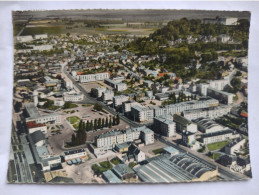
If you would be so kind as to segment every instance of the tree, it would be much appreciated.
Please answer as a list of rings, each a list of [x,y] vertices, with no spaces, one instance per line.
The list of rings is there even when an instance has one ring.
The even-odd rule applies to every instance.
[[[94,109],[98,111],[102,111],[103,109],[102,105],[101,105],[97,103],[95,103],[94,108]]]
[[[109,125],[108,117],[106,117],[105,126],[106,127],[110,126]]]
[[[101,125],[103,129],[105,126],[105,120],[106,119],[102,118],[102,125]]]
[[[116,117],[114,115],[112,121],[112,126],[115,126],[116,124]]]
[[[98,119],[98,124],[97,125],[98,129],[100,129],[102,124],[101,118]]]
[[[71,145],[74,146],[78,143],[77,142],[75,135],[76,134],[72,134],[72,136]]]
[[[119,125],[120,121],[120,117],[118,113],[116,119],[116,125]]]
[[[22,103],[18,101],[17,101],[14,106],[15,112],[20,112],[21,106],[22,108]]]
[[[112,120],[110,116],[109,123],[109,128],[113,127],[112,126]]]
[[[97,120],[95,118],[94,123],[94,130],[97,130],[98,126],[97,125]]]
[[[235,91],[237,91],[241,90],[242,87],[241,80],[237,78],[233,78],[231,81],[231,85],[232,85]]]

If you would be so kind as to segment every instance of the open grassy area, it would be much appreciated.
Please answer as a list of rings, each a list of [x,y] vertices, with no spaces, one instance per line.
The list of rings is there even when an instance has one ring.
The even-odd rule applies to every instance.
[[[95,175],[99,176],[100,175],[104,172],[108,170],[112,169],[112,164],[108,161],[104,161],[99,163],[100,165],[100,166],[96,164],[92,165],[92,167],[91,167]]]
[[[91,107],[93,105],[89,104],[82,104],[83,107]]]
[[[116,157],[111,160],[110,161],[111,163],[115,165],[120,164],[120,160]]]
[[[67,121],[69,121],[72,126],[76,129],[78,129],[79,124],[80,120],[80,118],[76,116],[71,116],[73,117],[67,117]]]
[[[130,164],[129,162],[129,166],[131,169],[137,164],[135,162],[131,162]]]
[[[56,26],[54,27],[33,27],[25,28],[23,32],[22,33],[23,37],[25,35],[29,35],[44,34],[60,34],[62,31],[62,27],[60,26]]]
[[[218,153],[211,153],[213,154],[209,155],[210,158],[215,160],[221,155]]]
[[[163,152],[163,148],[159,148],[151,151],[156,155],[159,154]]]
[[[219,150],[225,146],[227,143],[228,145],[229,140],[226,141],[218,142],[210,144],[207,145],[208,150],[211,151]]]

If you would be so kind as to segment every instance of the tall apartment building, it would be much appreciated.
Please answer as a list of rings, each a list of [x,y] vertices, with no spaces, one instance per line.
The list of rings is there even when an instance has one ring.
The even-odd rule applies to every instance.
[[[179,132],[185,132],[183,131],[187,132],[196,133],[197,131],[197,124],[194,123],[183,117],[179,115],[175,114],[173,118],[174,118],[174,122],[176,123],[176,130]]]
[[[131,107],[131,113],[134,119],[135,120],[141,122],[151,120],[154,118],[154,111],[153,107],[144,107],[139,105],[135,105]]]
[[[105,72],[101,73],[92,74],[82,75],[78,75],[76,76],[77,78],[81,83],[86,82],[90,82],[99,81],[109,78],[109,76],[110,76],[108,72]]]
[[[106,91],[106,88],[102,87],[99,87],[95,88],[91,88],[91,93],[94,97],[99,98],[103,95],[101,94]]]
[[[114,96],[113,99],[113,105],[116,107],[121,106],[123,102],[125,102],[129,100],[129,96],[121,95],[117,96]]]
[[[106,91],[102,92],[102,101],[109,101],[113,100],[114,94],[113,90],[104,90]]]
[[[171,116],[167,115],[163,116],[159,116],[154,118],[153,129],[153,130],[161,135],[168,137],[170,137],[174,136],[175,133],[176,125]]]

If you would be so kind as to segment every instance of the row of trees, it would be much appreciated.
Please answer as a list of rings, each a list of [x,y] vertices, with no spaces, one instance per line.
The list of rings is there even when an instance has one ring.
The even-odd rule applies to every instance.
[[[81,120],[79,123],[78,132],[77,130],[76,134],[73,134],[72,137],[71,144],[69,145],[74,146],[85,144],[86,138],[86,134],[85,127],[86,129],[85,123]]]
[[[70,145],[72,146],[76,146],[84,144],[86,139],[86,132],[88,131],[95,130],[106,127],[111,128],[111,127],[119,124],[120,122],[120,118],[118,114],[115,118],[115,116],[111,117],[108,120],[108,116],[105,120],[104,117],[102,120],[101,118],[85,122],[84,122],[81,120],[80,119],[78,130],[75,135],[73,133]]]
[[[169,95],[169,99],[163,102],[162,105],[166,105],[178,103],[185,101],[197,100],[195,99],[197,99],[196,95],[193,95],[187,96],[182,92],[180,92],[177,98],[175,94],[175,93]]]

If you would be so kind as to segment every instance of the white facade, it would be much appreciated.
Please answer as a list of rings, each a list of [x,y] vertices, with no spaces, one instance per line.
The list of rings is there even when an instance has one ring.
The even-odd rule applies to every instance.
[[[125,83],[120,83],[116,84],[116,90],[118,91],[122,91],[127,90],[127,84]]]
[[[175,135],[176,125],[174,121],[167,116],[161,117],[162,116],[158,117],[155,117],[154,120],[154,124],[153,124],[155,129],[153,129],[157,131],[155,132],[158,132],[163,135],[169,137],[171,137]]]
[[[48,35],[46,34],[38,34],[40,35],[35,35],[35,39],[47,39],[48,37]]]
[[[54,105],[57,106],[63,106],[65,102],[62,100],[54,100]]]
[[[131,107],[131,112],[134,118],[134,120],[136,120],[140,122],[149,121],[147,120],[152,120],[154,117],[154,112],[153,108],[149,107],[144,107],[137,105],[135,105]]]
[[[242,139],[238,141],[233,143],[234,144],[228,145],[225,147],[225,153],[231,155],[236,155],[237,151],[238,153],[243,146],[244,148],[244,146],[246,142],[245,138]]]
[[[207,96],[207,89],[209,86],[209,85],[205,83],[201,83],[197,85],[197,90],[199,94],[203,96]]]
[[[102,100],[104,101],[113,100],[114,94],[113,90],[107,90],[103,92],[102,93]]]
[[[65,161],[69,161],[71,160],[80,158],[81,159],[86,159],[86,157],[87,155],[85,150],[83,149],[80,149],[76,150],[68,151],[64,152],[65,156],[64,155]]]
[[[233,103],[233,99],[235,95],[234,94],[222,91],[209,87],[207,90],[207,95],[213,98],[218,99],[221,103],[225,104],[229,104],[228,105]]]
[[[18,42],[28,42],[33,41],[33,37],[30,35],[26,35],[28,36],[17,36],[16,39]]]
[[[86,82],[91,82],[105,80],[103,79],[109,78],[109,73],[107,72],[105,72],[103,73],[90,74],[84,75],[79,75],[75,76],[79,78],[78,79],[81,83]]]
[[[183,111],[183,116],[189,120],[191,120],[203,117],[212,119],[217,118],[230,113],[231,107],[226,105],[222,105],[224,106],[219,106],[211,108],[196,109],[192,110]]]
[[[125,102],[129,100],[129,96],[121,95],[117,96],[114,96],[113,99],[113,105],[116,107],[121,106],[123,102]]]
[[[123,108],[123,112],[126,113],[131,112],[131,107],[136,105],[140,106],[142,105],[137,102],[133,101],[127,101],[122,103]]]
[[[103,95],[101,94],[106,91],[106,88],[102,87],[97,87],[99,88],[93,88],[92,87],[91,92],[94,96],[94,97],[99,98]]]
[[[68,102],[75,102],[82,101],[84,99],[84,95],[81,93],[70,94],[66,93],[68,94],[64,94],[64,101],[66,102],[70,101]]]
[[[45,134],[47,133],[47,126],[44,125],[44,126],[35,127],[29,128],[28,129],[29,134],[33,133],[40,130],[42,132]]]
[[[227,79],[224,79],[220,80],[210,80],[209,83],[209,87],[214,88],[218,90],[223,90],[224,88],[229,82]]]

